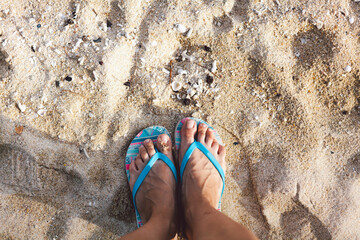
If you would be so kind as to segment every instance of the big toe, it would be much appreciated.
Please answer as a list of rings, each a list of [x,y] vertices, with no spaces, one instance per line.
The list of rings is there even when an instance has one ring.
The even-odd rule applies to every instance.
[[[183,125],[181,129],[181,146],[185,145],[189,145],[194,142],[194,139],[196,131],[197,130],[196,123],[195,121],[191,119],[187,119],[185,123]]]
[[[166,134],[162,134],[158,136],[156,144],[157,148],[160,152],[164,154],[172,160],[172,145],[170,137]]]
[[[191,119],[187,119],[183,125],[180,132],[181,136],[181,141],[179,155],[180,165],[182,160],[182,159],[186,151],[189,147],[194,141],[195,140],[195,136],[197,129],[197,125],[195,121]]]

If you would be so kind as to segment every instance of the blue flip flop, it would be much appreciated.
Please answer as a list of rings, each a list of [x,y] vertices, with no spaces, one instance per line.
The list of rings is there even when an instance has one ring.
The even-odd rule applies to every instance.
[[[129,168],[132,161],[135,161],[137,154],[138,156],[140,146],[142,145],[146,139],[151,139],[155,144],[159,135],[166,134],[170,136],[168,131],[164,127],[158,126],[153,126],[143,130],[139,133],[136,136],[132,141],[127,151],[126,156],[125,162],[127,177],[130,183],[130,172]],[[172,172],[175,178],[176,183],[177,181],[177,175],[175,166],[171,160],[165,155],[159,152],[155,146],[156,153],[151,158],[140,174],[134,185],[132,194],[133,202],[135,209],[137,224],[138,227],[142,227],[143,223],[137,208],[135,198],[136,194],[142,183],[157,160],[161,160],[168,165]]]
[[[221,195],[218,205],[218,210],[221,211],[221,199],[224,191],[225,185],[225,175],[223,170],[221,166],[214,156],[211,153],[203,144],[195,140],[189,147],[184,156],[180,167],[180,181],[182,181],[183,172],[184,172],[186,166],[191,155],[195,149],[199,149],[209,160],[214,166],[217,170],[222,178],[223,184]],[[181,136],[180,131],[183,125],[186,121],[186,120],[191,119],[195,121],[198,126],[201,122],[207,125],[208,127],[214,131],[214,135],[220,145],[223,145],[221,138],[217,131],[206,122],[200,119],[188,117],[181,120],[177,125],[175,129],[175,141],[176,151],[180,150]]]

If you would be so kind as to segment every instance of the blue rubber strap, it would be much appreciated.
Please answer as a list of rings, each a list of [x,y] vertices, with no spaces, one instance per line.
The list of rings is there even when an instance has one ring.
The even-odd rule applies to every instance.
[[[177,181],[177,176],[176,169],[173,163],[167,156],[162,153],[158,152],[156,148],[155,147],[156,153],[151,158],[140,174],[134,185],[132,196],[133,196],[133,203],[136,211],[138,214],[138,212],[135,199],[136,195],[136,194],[142,183],[146,177],[157,160],[161,160],[166,164],[168,165],[172,172],[174,176],[176,183]]]
[[[223,170],[219,163],[216,159],[206,147],[201,143],[197,141],[194,141],[189,147],[184,156],[182,162],[180,169],[180,179],[182,182],[183,173],[188,162],[193,152],[196,148],[200,150],[210,161],[212,163],[219,173],[222,179],[223,183],[222,191],[221,194],[221,198],[222,196],[224,191],[225,183],[225,175]]]

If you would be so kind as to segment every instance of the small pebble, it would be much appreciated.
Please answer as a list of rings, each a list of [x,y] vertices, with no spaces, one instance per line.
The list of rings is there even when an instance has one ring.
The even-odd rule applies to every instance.
[[[204,50],[207,52],[212,52],[212,50],[209,46],[205,45],[203,45],[202,48]]]
[[[55,81],[55,86],[58,87],[60,86],[60,81]]]
[[[66,75],[65,80],[69,82],[72,81],[72,77],[68,76],[67,77]]]
[[[185,98],[183,102],[185,106],[186,104],[186,106],[190,105],[191,101],[189,100],[191,99]]]
[[[193,112],[192,115],[192,117],[197,118],[201,118],[201,113],[197,111],[198,112]]]
[[[97,43],[101,42],[102,39],[100,37],[97,39],[93,40],[93,42]]]
[[[214,82],[214,78],[210,75],[207,75],[206,77],[206,81],[208,84],[212,84]]]
[[[124,83],[125,86],[130,87],[130,81],[128,81]]]
[[[71,19],[67,19],[65,22],[65,26],[69,25],[74,24],[74,21]]]
[[[37,24],[37,28],[41,28],[41,24]]]
[[[106,24],[108,28],[111,28],[112,27],[112,23],[108,20],[107,20]]]
[[[347,72],[350,72],[352,69],[352,67],[348,65],[347,65],[344,70]]]
[[[19,135],[23,132],[24,128],[23,126],[16,126],[15,128],[15,132]]]

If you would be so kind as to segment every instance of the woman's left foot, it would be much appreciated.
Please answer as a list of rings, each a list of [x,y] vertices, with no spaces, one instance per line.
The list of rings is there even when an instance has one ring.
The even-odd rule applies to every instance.
[[[164,230],[168,224],[169,236],[174,236],[176,232],[175,223],[175,200],[176,182],[173,174],[168,166],[163,161],[159,160],[155,162],[155,163],[139,188],[135,199],[137,208],[144,224],[150,221],[150,219],[155,219],[161,221],[164,226]],[[139,153],[135,160],[130,165],[130,189],[133,190],[134,185],[140,174],[153,155],[156,153],[153,142],[148,138],[139,149]],[[172,152],[172,144],[168,135],[162,134],[157,138],[156,147],[158,151],[164,154],[174,163]]]

